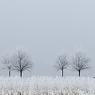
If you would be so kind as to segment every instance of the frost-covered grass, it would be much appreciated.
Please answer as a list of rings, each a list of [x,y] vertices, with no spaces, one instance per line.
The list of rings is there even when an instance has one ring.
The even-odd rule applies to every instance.
[[[60,77],[40,77],[34,76],[30,78],[26,78],[14,77],[8,78],[0,77],[0,95],[95,95],[95,80],[94,78],[84,77],[68,77],[64,78]]]

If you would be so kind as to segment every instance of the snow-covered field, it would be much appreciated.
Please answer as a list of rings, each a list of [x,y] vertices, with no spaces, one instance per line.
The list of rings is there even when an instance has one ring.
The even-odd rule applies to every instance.
[[[30,78],[10,77],[12,78],[5,77],[7,78],[1,77],[0,78],[0,95],[95,95],[95,80],[94,78],[84,77],[68,77],[64,78],[60,77],[44,77],[34,76]]]

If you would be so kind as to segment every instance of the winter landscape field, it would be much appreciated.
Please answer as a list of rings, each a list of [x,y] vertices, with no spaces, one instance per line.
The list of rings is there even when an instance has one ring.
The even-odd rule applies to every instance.
[[[0,95],[95,95],[95,80],[94,78],[86,77],[64,77],[66,78],[58,77],[49,77],[39,76],[41,77],[37,76],[34,76],[30,78],[11,77],[9,79],[8,77],[4,78],[6,77],[0,77]]]

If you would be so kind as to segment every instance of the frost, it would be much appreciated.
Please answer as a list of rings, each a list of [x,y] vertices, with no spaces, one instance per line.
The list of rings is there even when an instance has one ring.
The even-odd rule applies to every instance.
[[[5,77],[0,77],[0,95],[95,95],[95,80],[94,78],[86,77],[68,77],[64,78],[60,77],[46,77],[42,76],[40,77],[34,76],[30,78],[11,77],[9,79],[8,77],[4,78]]]

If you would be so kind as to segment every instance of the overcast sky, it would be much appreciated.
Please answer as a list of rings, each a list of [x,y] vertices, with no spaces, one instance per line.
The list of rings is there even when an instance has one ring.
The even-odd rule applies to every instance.
[[[95,0],[0,0],[0,59],[2,59],[2,54],[5,52],[10,52],[15,49],[16,49],[17,46],[22,46],[28,50],[31,56],[34,63],[34,67],[31,73],[24,73],[24,76],[30,76],[34,75],[45,76],[59,76],[61,75],[61,71],[57,72],[53,67],[53,63],[54,64],[57,57],[65,51],[69,54],[72,54],[74,50],[80,47],[84,49],[91,58],[91,63],[90,63],[92,68],[81,73],[82,76],[95,76],[95,25]],[[64,75],[67,76],[78,76],[78,72],[74,72],[69,69],[65,70],[64,71]],[[0,76],[2,75],[6,76],[9,72],[2,70],[0,70]],[[2,62],[0,62],[0,69],[2,66]],[[19,72],[15,74],[19,75]]]

